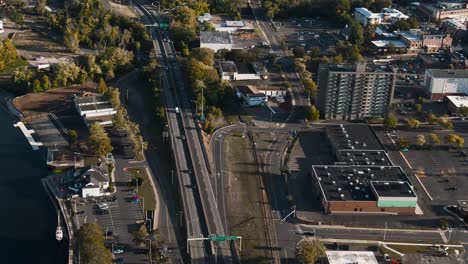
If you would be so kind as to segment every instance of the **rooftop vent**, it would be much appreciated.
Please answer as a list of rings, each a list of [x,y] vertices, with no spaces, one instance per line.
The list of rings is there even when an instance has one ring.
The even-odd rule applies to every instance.
[[[340,196],[342,200],[345,200],[345,198],[344,194],[341,194]]]
[[[363,144],[363,147],[366,147],[367,146],[365,142],[363,142],[362,146]]]
[[[384,185],[390,185],[390,183],[388,182],[384,182]]]
[[[381,165],[380,170],[384,170],[384,168],[386,167],[382,166]]]
[[[336,185],[336,181],[332,181],[332,184],[335,185]]]
[[[357,186],[356,188],[355,186],[355,190],[360,190],[360,187]]]
[[[343,190],[340,188],[338,188],[338,192],[341,192]]]

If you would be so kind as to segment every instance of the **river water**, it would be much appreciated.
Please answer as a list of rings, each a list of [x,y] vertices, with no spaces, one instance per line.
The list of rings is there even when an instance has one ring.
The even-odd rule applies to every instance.
[[[0,263],[23,264],[62,264],[66,264],[67,240],[58,245],[55,239],[55,231],[57,224],[57,213],[42,185],[40,179],[49,174],[45,161],[45,151],[41,149],[37,151],[32,150],[21,131],[12,125],[17,121],[7,112],[4,101],[12,95],[0,90]]]

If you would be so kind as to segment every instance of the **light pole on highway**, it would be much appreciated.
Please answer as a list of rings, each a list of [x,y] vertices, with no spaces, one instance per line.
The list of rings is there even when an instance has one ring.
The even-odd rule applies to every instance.
[[[384,233],[383,241],[385,241],[386,237],[387,230],[388,226],[387,227],[387,222],[385,222],[385,226]]]
[[[195,103],[196,109],[196,117],[198,117],[198,102],[195,100],[189,100],[194,103]]]
[[[154,3],[157,3],[158,5],[158,13],[160,13],[160,2],[156,1],[154,2],[150,5],[154,5]]]

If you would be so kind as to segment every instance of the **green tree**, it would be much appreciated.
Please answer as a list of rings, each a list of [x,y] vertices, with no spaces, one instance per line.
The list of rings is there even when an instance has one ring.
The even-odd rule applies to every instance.
[[[82,225],[77,233],[77,239],[80,255],[80,259],[81,263],[86,264],[112,264],[112,255],[109,249],[105,248],[105,238],[102,229],[95,223],[87,223]]]
[[[108,88],[103,78],[101,77],[99,81],[98,87],[97,88],[98,92],[102,95],[106,94],[108,92]]]
[[[440,218],[439,225],[440,223],[440,227],[442,230],[446,230],[448,228],[449,224],[448,220],[444,218],[442,218],[441,220]]]
[[[49,89],[50,88],[50,84],[49,77],[48,75],[43,75],[41,79],[41,84],[42,88],[44,91]]]
[[[429,134],[429,140],[431,144],[435,145],[439,145],[441,142],[441,141],[438,136],[438,135],[434,133],[430,133],[432,134]]]
[[[351,31],[349,39],[352,44],[358,45],[358,46],[362,44],[364,40],[364,36],[363,29],[361,25],[357,20],[353,20],[352,24],[350,26]]]
[[[297,244],[296,255],[297,257],[300,262],[308,264],[313,264],[317,262],[321,257],[325,255],[326,249],[322,242],[318,240],[302,240]]]
[[[64,44],[67,48],[68,50],[72,52],[76,52],[79,51],[79,38],[78,31],[75,29],[70,28],[72,27],[67,26],[64,32],[63,38],[64,40]]]
[[[69,141],[71,145],[72,143],[72,145],[76,143],[77,141],[78,135],[76,130],[69,130]]]
[[[394,129],[398,126],[398,121],[395,115],[391,114],[388,114],[384,119],[384,124],[385,128],[389,130]]]
[[[126,117],[127,115],[127,111],[125,108],[121,107],[117,109],[117,113],[113,116],[113,124],[114,128],[121,129],[126,129],[127,125],[127,121]]]
[[[463,106],[459,108],[458,113],[463,116],[467,116],[468,114],[468,108],[467,106]]]
[[[108,90],[107,95],[109,99],[110,102],[115,109],[119,109],[121,105],[120,97],[120,93],[118,89],[113,87],[110,87]]]
[[[405,119],[406,124],[408,128],[412,129],[416,129],[420,127],[421,124],[419,120],[413,118],[411,119]]]
[[[196,59],[204,63],[205,65],[212,66],[214,65],[214,53],[212,49],[206,48],[194,48],[192,51],[191,56]]]
[[[33,92],[40,92],[44,91],[42,89],[40,80],[36,79],[33,81],[32,88]]]
[[[392,54],[396,53],[396,47],[394,43],[392,42],[391,42],[386,46],[387,48],[387,53]]]
[[[316,83],[310,78],[302,78],[301,80],[303,85],[304,85],[305,90],[313,101],[315,101],[317,96],[318,88]]]
[[[303,58],[305,56],[306,52],[304,47],[300,46],[297,46],[293,48],[293,55],[297,58]]]
[[[113,148],[112,148],[110,139],[108,135],[105,131],[103,126],[98,123],[92,123],[89,130],[89,136],[87,144],[91,152],[97,156],[101,157],[111,152]]]
[[[136,232],[135,230],[132,234],[133,236],[133,241],[138,245],[144,244],[146,239],[148,236],[148,231],[145,225],[143,223]]]
[[[397,145],[401,148],[409,148],[410,144],[409,140],[408,139],[404,137],[400,137],[399,139],[398,137],[396,144],[397,142]]]
[[[320,113],[318,109],[313,105],[307,108],[306,109],[306,119],[310,121],[318,121],[320,117]]]
[[[355,45],[353,45],[350,47],[349,56],[349,62],[351,63],[362,62],[364,60],[362,54],[361,56],[359,46]]]
[[[422,104],[416,104],[415,107],[416,112],[421,113],[422,111]]]

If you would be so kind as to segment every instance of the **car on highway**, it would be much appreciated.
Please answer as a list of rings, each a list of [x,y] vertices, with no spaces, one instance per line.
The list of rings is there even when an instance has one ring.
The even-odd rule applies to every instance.
[[[307,236],[315,236],[315,232],[313,231],[304,231],[302,234],[302,235]]]
[[[113,254],[123,254],[124,252],[124,248],[121,246],[114,246],[113,250]]]
[[[178,107],[175,107],[174,111],[175,109],[175,113],[178,113],[176,114],[180,113],[180,111]]]
[[[403,152],[408,152],[409,151],[408,148],[404,148],[399,151]]]

